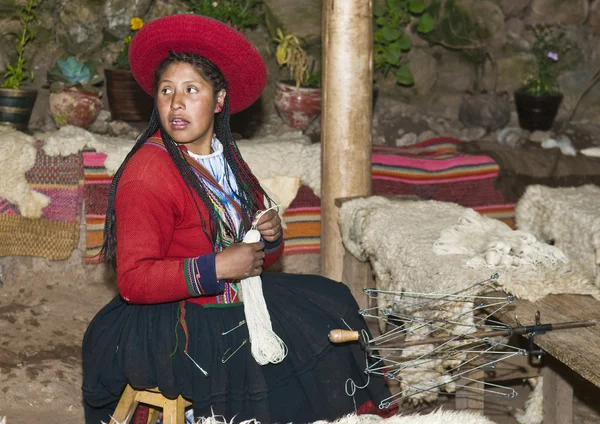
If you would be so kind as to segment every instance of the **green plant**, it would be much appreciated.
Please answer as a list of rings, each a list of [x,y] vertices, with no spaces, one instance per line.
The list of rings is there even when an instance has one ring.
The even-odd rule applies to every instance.
[[[60,92],[66,87],[73,87],[83,91],[92,92],[101,90],[96,86],[103,82],[103,78],[96,72],[96,65],[93,61],[80,62],[73,56],[59,58],[55,64],[48,72],[48,81],[51,83],[50,88],[52,92]]]
[[[428,33],[420,35],[428,42],[442,46],[450,50],[460,52],[466,60],[472,64],[475,69],[476,77],[473,85],[474,91],[479,91],[486,59],[490,59],[495,70],[495,63],[489,51],[489,41],[491,37],[491,33],[485,24],[475,18],[473,14],[458,4],[457,0],[433,0],[426,10],[436,22],[435,28]]]
[[[279,27],[276,31],[276,37],[272,39],[277,43],[276,56],[277,63],[281,66],[286,66],[289,71],[290,77],[295,81],[296,87],[305,86],[320,87],[321,77],[320,70],[316,70],[317,62],[313,57],[309,57],[306,48],[309,43],[294,34],[285,34]]]
[[[375,24],[374,41],[374,63],[375,69],[385,75],[393,71],[398,84],[408,86],[414,84],[414,79],[405,54],[412,48],[412,39],[406,30],[413,18],[417,20],[415,27],[416,31],[421,34],[427,34],[434,30],[435,22],[430,13],[426,12],[426,5],[425,0],[385,0],[384,2],[375,4],[374,9]]]
[[[523,90],[530,94],[539,96],[557,94],[559,90],[557,79],[561,69],[561,62],[565,65],[564,55],[571,49],[571,45],[565,40],[565,33],[563,27],[556,25],[532,25],[527,27],[532,33],[534,37],[534,42],[532,48],[532,52],[535,58],[537,66],[537,71],[526,80]]]
[[[260,21],[262,0],[186,0],[192,13],[210,17],[225,23],[229,23],[233,26],[242,31],[248,28],[255,27]]]
[[[24,56],[26,46],[35,38],[35,34],[29,24],[36,18],[35,9],[38,5],[40,0],[27,0],[17,12],[17,16],[20,21],[22,30],[20,34],[16,34],[17,40],[15,44],[16,60],[15,64],[7,64],[4,76],[4,81],[2,88],[18,89],[22,84],[28,80],[33,81],[34,77],[34,73],[27,68],[26,63],[25,54]]]
[[[127,37],[125,37],[123,41],[124,45],[120,50],[117,56],[113,62],[113,67],[117,69],[128,70],[130,69],[129,59],[128,56],[129,46],[133,37],[138,30],[142,28],[144,23],[142,19],[138,17],[130,18],[130,32]]]

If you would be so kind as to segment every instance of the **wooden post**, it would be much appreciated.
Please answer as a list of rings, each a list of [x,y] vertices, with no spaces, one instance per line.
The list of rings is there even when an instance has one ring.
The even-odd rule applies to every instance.
[[[569,382],[560,374],[556,368],[560,368],[560,364],[549,358],[542,371],[543,381],[543,422],[546,424],[571,424],[574,422],[573,411],[573,388]]]
[[[325,0],[323,18],[323,68],[321,148],[322,165],[321,186],[321,272],[324,276],[339,281],[342,277],[344,251],[338,225],[338,213],[334,202],[336,198],[356,196],[367,196],[371,193],[372,100],[373,51],[372,35],[372,0]]]

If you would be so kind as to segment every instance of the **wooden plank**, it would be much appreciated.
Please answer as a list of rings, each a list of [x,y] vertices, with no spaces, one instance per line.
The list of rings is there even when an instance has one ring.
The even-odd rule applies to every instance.
[[[457,380],[456,384],[457,386],[455,398],[455,408],[459,410],[468,409],[474,411],[479,411],[483,415],[484,405],[484,383],[485,373],[483,369],[479,369],[469,374],[466,378]]]
[[[577,373],[600,388],[600,326],[590,327],[551,331],[543,335],[534,336],[536,345]],[[561,294],[563,295],[549,295],[534,303],[518,299],[514,304],[495,314],[497,318],[506,323],[513,326],[518,325],[514,317],[517,316],[522,325],[531,325],[535,323],[535,312],[540,311],[542,323],[557,323],[574,321],[593,320],[600,322],[600,302],[590,296]]]
[[[136,397],[138,392],[132,388],[128,383],[122,395],[115,411],[110,420],[110,424],[115,424],[126,423],[130,421],[133,416],[138,404]]]
[[[552,364],[553,360],[549,359],[542,370],[543,382],[543,408],[544,424],[572,424],[574,419],[573,408],[573,387],[558,371],[560,364]]]
[[[364,292],[364,288],[375,288],[375,283],[372,274],[370,263],[360,261],[347,251],[345,251],[343,265],[342,281],[349,287],[361,310],[372,307],[372,303],[369,297]]]

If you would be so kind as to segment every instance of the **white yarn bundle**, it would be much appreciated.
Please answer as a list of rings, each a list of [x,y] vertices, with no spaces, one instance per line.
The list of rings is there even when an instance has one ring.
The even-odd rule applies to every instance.
[[[260,365],[264,365],[268,363],[279,363],[287,356],[287,347],[283,341],[272,331],[272,324],[269,313],[266,306],[262,288],[262,281],[260,276],[254,276],[242,280],[241,282],[244,306],[244,310],[248,329],[252,355]],[[259,231],[253,226],[244,236],[243,242],[248,243],[258,242],[261,236]],[[268,209],[259,214],[256,223]]]

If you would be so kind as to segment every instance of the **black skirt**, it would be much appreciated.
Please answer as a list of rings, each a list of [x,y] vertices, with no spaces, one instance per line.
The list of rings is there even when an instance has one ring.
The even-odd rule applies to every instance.
[[[86,331],[83,342],[83,395],[87,405],[101,407],[118,401],[127,383],[138,389],[158,387],[165,397],[174,398],[180,394],[191,400],[196,418],[222,414],[227,420],[241,421],[254,418],[263,423],[297,423],[336,419],[371,401],[377,405],[390,394],[382,378],[372,375],[366,388],[356,390],[354,398],[346,394],[349,378],[358,386],[364,386],[367,381],[365,352],[358,343],[334,344],[328,341],[329,330],[337,328],[347,328],[344,321],[354,330],[366,330],[365,322],[358,312],[358,305],[346,286],[316,275],[303,275],[264,273],[262,277],[264,295],[275,333],[287,344],[288,356],[280,363],[261,366],[252,357],[246,324],[234,329],[245,318],[243,303],[205,307],[185,301],[185,320],[188,330],[188,338],[184,333],[180,319],[180,302],[152,305],[130,305],[117,296],[97,314]],[[209,376],[204,374],[184,352],[187,341],[189,355]]]

